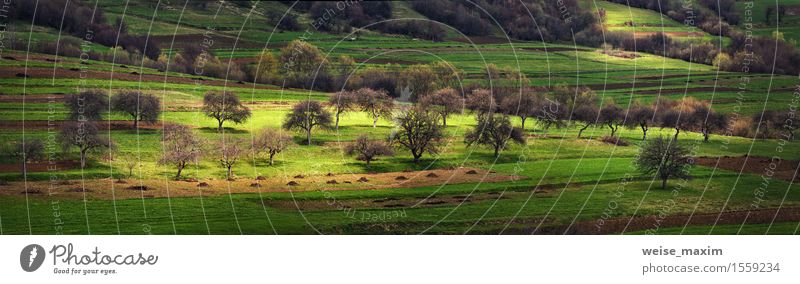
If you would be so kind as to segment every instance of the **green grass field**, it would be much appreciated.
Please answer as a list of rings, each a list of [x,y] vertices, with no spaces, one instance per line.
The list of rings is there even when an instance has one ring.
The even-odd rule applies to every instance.
[[[264,157],[243,159],[232,168],[237,180],[253,180],[259,176],[286,184],[295,175],[313,176],[405,172],[474,168],[520,178],[501,182],[460,183],[361,190],[342,190],[323,186],[311,191],[234,193],[223,187],[187,196],[126,198],[102,199],[49,191],[43,184],[50,180],[94,181],[165,182],[175,174],[175,168],[156,163],[162,154],[160,129],[115,129],[101,133],[115,142],[114,156],[132,155],[141,161],[131,177],[123,162],[95,153],[86,168],[20,173],[16,157],[0,155],[0,178],[11,185],[0,185],[0,234],[482,234],[547,232],[562,233],[569,228],[591,228],[599,220],[621,220],[663,215],[714,214],[763,209],[800,207],[800,187],[784,179],[772,178],[764,185],[764,168],[752,173],[701,166],[693,166],[689,180],[670,180],[668,189],[660,189],[659,181],[639,173],[633,164],[642,143],[640,129],[620,129],[619,136],[631,146],[617,146],[598,141],[610,131],[602,126],[587,129],[578,140],[578,125],[544,130],[534,118],[525,122],[526,145],[512,145],[496,159],[489,148],[465,145],[463,136],[476,125],[475,114],[466,111],[448,118],[444,150],[435,155],[426,154],[418,165],[413,163],[410,152],[397,148],[395,156],[378,158],[369,168],[344,152],[343,146],[363,134],[382,140],[393,132],[393,122],[382,118],[375,129],[365,112],[355,111],[342,115],[339,130],[315,130],[312,145],[295,145],[276,156],[276,164],[270,167]],[[688,96],[712,103],[714,110],[731,115],[750,116],[768,110],[786,110],[796,103],[797,77],[719,72],[715,67],[642,53],[635,58],[610,57],[595,49],[564,43],[519,42],[470,44],[453,40],[456,35],[448,33],[448,41],[434,42],[363,30],[356,41],[343,40],[347,35],[315,32],[307,39],[332,59],[345,54],[360,62],[357,68],[382,67],[400,70],[410,65],[445,61],[463,71],[462,85],[486,84],[484,67],[489,63],[517,70],[531,79],[530,86],[551,87],[560,84],[592,87],[599,97],[626,107],[636,100],[649,104],[660,97],[679,99]],[[80,88],[94,88],[114,92],[132,88],[159,96],[165,109],[159,120],[188,125],[207,143],[201,160],[184,170],[184,177],[223,182],[227,175],[214,151],[222,136],[216,130],[216,122],[199,112],[205,92],[226,90],[237,94],[253,112],[252,118],[243,124],[226,123],[225,134],[249,143],[260,128],[279,128],[292,103],[307,99],[327,102],[328,93],[261,84],[246,83],[91,60],[83,65],[78,58],[59,58],[59,63],[40,59],[53,56],[4,50],[0,65],[5,75],[0,78],[0,143],[6,151],[19,139],[48,138],[55,134],[41,127],[22,128],[22,121],[66,120],[67,110],[60,101],[46,102],[40,98],[74,93]],[[244,20],[242,8],[212,2],[205,10],[164,5],[156,10],[151,2],[129,3],[101,0],[110,24],[123,15],[131,33],[157,36],[196,35],[213,26],[216,37],[239,37],[243,46],[215,45],[214,52],[221,60],[257,57],[264,46],[278,56],[283,45],[301,36],[303,32],[274,32],[263,13],[288,9],[285,4],[260,2],[264,9]],[[713,135],[706,144],[699,133],[683,132],[678,139],[697,157],[776,157],[788,162],[800,160],[797,142]],[[609,30],[683,32],[686,27],[655,12],[602,1],[581,1],[584,6],[606,9]],[[739,224],[734,221],[710,225],[676,225],[658,228],[658,234],[796,234],[798,222]],[[14,36],[48,42],[59,38],[54,29],[15,23]],[[407,3],[397,3],[394,18],[421,18]],[[57,147],[52,150],[58,160],[75,161],[79,158],[74,149],[63,154]],[[670,137],[674,130],[651,128],[647,137]],[[612,233],[644,234],[646,225]],[[129,120],[123,113],[105,113],[106,120]],[[123,186],[90,189],[115,195]],[[82,80],[75,68],[92,71],[96,75]],[[26,70],[38,72],[28,79],[14,75]],[[43,192],[26,194],[26,182]],[[296,144],[304,140],[303,134],[291,131]],[[106,53],[109,48],[92,44],[91,49]],[[718,40],[705,33],[699,40]],[[306,25],[310,19],[304,14],[299,20]],[[787,27],[786,38],[797,36]],[[635,27],[624,25],[633,18]],[[519,117],[511,120],[519,127]]]

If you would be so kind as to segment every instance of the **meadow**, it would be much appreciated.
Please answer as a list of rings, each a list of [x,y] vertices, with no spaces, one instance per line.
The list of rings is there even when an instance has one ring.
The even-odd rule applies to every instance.
[[[230,183],[215,151],[224,135],[251,144],[260,128],[279,128],[293,104],[303,100],[327,102],[331,93],[286,87],[280,84],[258,84],[100,61],[7,50],[0,61],[0,143],[7,154],[19,139],[51,140],[59,129],[42,127],[47,121],[67,121],[64,97],[81,89],[101,89],[113,94],[122,90],[137,90],[160,97],[163,107],[158,123],[135,129],[125,126],[101,129],[101,134],[115,142],[113,151],[92,155],[86,168],[75,167],[78,157],[74,150],[62,152],[58,144],[48,144],[46,149],[56,160],[74,165],[52,171],[22,171],[17,156],[0,155],[0,234],[495,234],[566,233],[589,234],[797,234],[799,220],[793,220],[800,202],[800,190],[794,179],[769,177],[770,164],[743,161],[774,158],[788,165],[800,160],[797,142],[713,134],[707,143],[698,132],[681,132],[678,142],[691,149],[692,157],[741,159],[741,167],[693,166],[690,179],[670,180],[667,190],[660,188],[658,179],[640,174],[634,162],[643,143],[640,129],[619,128],[618,136],[631,145],[619,146],[600,141],[610,130],[602,125],[589,128],[578,138],[579,126],[569,122],[565,127],[545,129],[534,117],[525,122],[525,145],[514,144],[495,158],[489,148],[464,143],[464,134],[476,127],[475,113],[465,109],[448,118],[442,152],[425,155],[417,165],[408,151],[397,147],[395,155],[374,160],[369,167],[344,152],[344,147],[363,134],[374,140],[386,139],[396,128],[392,121],[382,117],[375,128],[365,111],[343,113],[338,130],[314,130],[312,145],[303,145],[304,134],[287,130],[296,144],[277,155],[271,167],[264,156],[243,158],[233,166],[234,180],[259,183],[258,178],[281,185],[295,180],[304,186],[296,189],[257,188],[242,192]],[[448,30],[445,41],[431,41],[364,30],[351,34],[292,31],[274,32],[264,13],[285,10],[289,7],[278,2],[244,19],[245,9],[211,3],[208,8],[164,6],[155,16],[150,2],[121,4],[116,1],[102,0],[109,23],[124,17],[130,32],[169,39],[174,35],[198,36],[211,28],[218,42],[211,50],[220,60],[256,60],[264,48],[279,57],[282,47],[302,36],[331,59],[346,55],[356,60],[356,71],[376,67],[399,71],[413,65],[446,61],[462,72],[458,86],[487,85],[485,66],[490,63],[524,74],[531,81],[528,87],[583,86],[593,89],[604,104],[610,100],[627,109],[635,100],[648,105],[661,97],[676,100],[689,96],[710,103],[717,112],[747,117],[769,110],[784,111],[797,104],[797,78],[793,76],[718,71],[715,67],[640,52],[629,58],[606,55],[598,49],[566,43],[548,43],[494,38],[489,42],[468,42],[456,31]],[[162,124],[187,124],[206,144],[201,159],[185,168],[186,186],[196,189],[191,195],[169,196],[174,167],[157,163],[162,154]],[[582,1],[583,6],[606,9],[609,30],[644,32],[684,32],[686,27],[655,12],[602,1]],[[214,90],[236,93],[252,112],[252,118],[241,124],[226,123],[223,133],[216,131],[217,122],[201,113],[203,95]],[[354,181],[363,175],[382,174],[426,180],[419,172],[429,170],[455,173],[438,185],[374,187],[368,182],[357,185],[368,189],[352,190],[345,184],[312,183],[301,178],[331,176]],[[17,22],[15,36],[50,42],[60,37],[56,30]],[[509,178],[502,181],[458,182],[459,174],[468,168]],[[154,196],[146,191],[131,193],[129,186],[146,183],[166,192],[168,196]],[[392,12],[395,18],[422,17],[403,2]],[[671,137],[675,130],[652,127],[647,138]],[[104,112],[108,124],[131,119],[118,112]],[[702,34],[679,40],[715,41],[720,39],[698,30]],[[123,157],[135,159],[138,165],[130,174]],[[216,185],[206,189],[194,188],[195,182],[209,182]],[[91,50],[110,53],[107,47],[93,44]],[[513,126],[522,126],[519,117],[511,116]],[[108,184],[89,188],[84,181]],[[181,48],[162,46],[168,54]],[[784,36],[796,38],[789,28]],[[637,26],[625,25],[632,18]],[[81,79],[82,71],[92,75]],[[301,16],[301,25],[310,20]]]

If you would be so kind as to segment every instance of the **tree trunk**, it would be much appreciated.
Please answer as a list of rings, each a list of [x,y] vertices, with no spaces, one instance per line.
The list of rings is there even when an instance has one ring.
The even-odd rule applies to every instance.
[[[335,128],[338,132],[339,121],[340,112],[339,114],[339,112],[336,113],[335,124]]]
[[[587,124],[582,127],[579,131],[578,135],[578,139],[580,139],[583,131],[585,131],[589,126],[588,122]]]
[[[708,142],[709,141],[709,137],[710,135],[709,131],[705,130],[703,130],[702,133],[704,137],[704,142]]]
[[[678,140],[678,136],[680,132],[680,128],[675,128],[676,131],[674,135],[674,141],[677,141]]]
[[[661,187],[662,189],[666,189],[667,183],[667,178],[662,178],[662,183]]]
[[[307,145],[311,145],[311,129],[310,127],[307,131]]]
[[[643,124],[641,125],[640,126],[643,132],[643,136],[642,141],[646,141],[647,133],[648,129],[646,125]]]
[[[523,131],[524,133],[525,127],[525,122],[527,118],[528,117],[521,117],[521,128]]]
[[[443,126],[444,127],[448,126],[447,125],[447,116],[444,114],[442,114]]]
[[[376,128],[376,125],[379,118],[376,116],[375,116],[373,120],[373,126],[371,127]]]
[[[218,132],[222,132],[223,130],[223,126],[224,120],[218,120]]]
[[[616,128],[612,126],[614,125],[610,123],[608,125],[611,130],[611,137],[614,137],[616,132]]]
[[[138,129],[138,125],[139,119],[137,116],[134,116],[134,129]]]
[[[499,150],[500,146],[495,146],[494,149],[494,156],[495,158],[499,157]]]
[[[412,153],[413,157],[413,162],[416,164],[418,164],[420,159],[421,155],[415,154]]]
[[[270,153],[269,158],[269,165],[272,166],[273,164],[273,158],[275,154],[276,153]]]
[[[182,163],[181,162],[178,166],[178,171],[175,177],[176,180],[179,180],[181,176],[181,173],[185,165]]]
[[[228,165],[227,168],[227,179],[231,179],[232,177],[232,165]]]
[[[86,151],[88,150],[82,149],[80,151],[80,160],[81,168],[85,168],[86,164]]]

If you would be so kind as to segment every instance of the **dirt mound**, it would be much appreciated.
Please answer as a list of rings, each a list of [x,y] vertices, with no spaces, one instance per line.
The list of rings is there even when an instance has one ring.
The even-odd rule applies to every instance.
[[[170,197],[194,197],[200,194],[216,195],[234,193],[278,192],[330,190],[366,190],[408,188],[413,188],[446,184],[458,184],[478,182],[500,182],[513,180],[512,176],[501,174],[492,174],[480,169],[466,168],[459,168],[450,170],[441,169],[416,171],[410,173],[390,172],[371,174],[335,174],[331,177],[327,177],[323,174],[310,176],[306,176],[302,183],[295,179],[270,178],[263,181],[254,181],[252,177],[239,179],[231,182],[220,179],[205,180],[199,183],[191,183],[180,180],[148,179],[129,180],[127,185],[118,185],[119,190],[115,192],[98,189],[109,188],[117,179],[88,179],[80,182],[81,186],[75,186],[76,180],[66,181],[74,185],[53,185],[49,180],[33,181],[28,181],[26,186],[22,181],[9,181],[9,185],[0,187],[0,197],[4,195],[17,195],[26,188],[51,188],[51,191],[59,193],[58,198],[73,199],[83,199],[84,195],[96,199],[139,199],[142,195],[140,190],[125,190],[126,186],[134,185],[147,186],[146,194],[151,195],[155,198]],[[94,192],[82,193],[68,192],[69,188],[82,187],[95,189]],[[413,206],[422,201],[416,200],[408,200],[405,206]],[[347,186],[334,186],[325,182],[335,180],[339,183]],[[463,173],[470,170],[474,170],[480,175],[468,175]],[[438,178],[421,178],[431,173],[435,173]],[[216,188],[230,188],[230,191],[210,190]],[[261,188],[249,187],[253,183],[261,184]],[[397,180],[399,175],[408,179],[401,182]],[[352,203],[352,207],[358,207],[362,204]]]
[[[337,184],[339,183],[335,180],[329,180],[325,182],[327,183],[325,184]]]
[[[256,180],[261,181],[266,180],[266,177],[262,176],[258,176],[257,175]]]
[[[252,183],[251,182],[250,187],[258,188],[262,187],[260,183]]]
[[[297,175],[292,178],[298,179],[302,179],[306,177],[303,175]]]
[[[466,174],[473,175],[477,174],[477,171],[473,170],[470,170],[466,172]]]
[[[753,156],[732,157],[726,156],[724,157],[701,157],[695,158],[695,164],[708,167],[715,167],[731,171],[749,173],[761,175],[765,174],[768,169],[774,171],[773,177],[788,181],[796,180],[794,181],[800,181],[800,176],[796,176],[795,172],[800,165],[800,161],[786,160],[775,160],[774,162],[769,158]],[[772,163],[775,169],[770,168]],[[719,164],[716,163],[719,158]]]
[[[41,190],[37,189],[28,189],[19,193],[23,194],[42,194]]]
[[[130,190],[142,191],[146,191],[150,189],[146,186],[130,186],[125,188],[125,189]]]
[[[329,172],[325,175],[329,177],[331,176],[334,176],[334,174]]]
[[[195,183],[199,181],[195,178],[187,178],[182,181],[187,182]]]
[[[120,184],[127,184],[127,181],[120,179],[119,179],[115,181],[115,183]]]
[[[409,179],[408,178],[404,176],[398,176],[394,179],[397,180],[401,180],[399,181],[405,180]]]
[[[85,192],[93,192],[93,190],[86,188],[70,188],[72,189],[68,189],[67,192],[76,192],[80,193]]]
[[[429,173],[425,176],[431,178],[435,178],[439,177],[436,173],[430,172],[432,173]]]

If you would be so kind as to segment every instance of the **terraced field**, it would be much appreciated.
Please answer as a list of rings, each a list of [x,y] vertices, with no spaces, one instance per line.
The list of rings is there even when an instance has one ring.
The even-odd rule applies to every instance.
[[[775,158],[786,166],[800,160],[797,142],[714,134],[707,143],[698,132],[681,132],[679,141],[708,162],[691,168],[691,179],[670,181],[669,189],[659,189],[659,181],[639,173],[634,163],[642,143],[640,129],[620,129],[618,134],[629,146],[617,146],[600,141],[610,130],[603,125],[589,128],[577,139],[580,126],[570,122],[565,127],[545,129],[536,118],[529,119],[524,128],[525,145],[513,145],[494,158],[490,149],[464,143],[464,134],[476,126],[475,114],[465,109],[448,118],[443,149],[415,164],[407,151],[397,148],[395,156],[379,158],[368,166],[346,153],[345,148],[363,133],[378,141],[397,131],[394,122],[382,117],[374,128],[371,117],[361,110],[343,114],[339,128],[315,131],[312,145],[300,145],[306,136],[291,131],[295,145],[280,153],[271,167],[263,157],[245,157],[232,167],[236,179],[229,181],[214,148],[223,135],[252,143],[257,129],[280,127],[293,104],[301,100],[328,101],[330,93],[159,70],[151,68],[5,49],[0,60],[0,144],[9,151],[18,140],[41,138],[58,161],[55,171],[43,161],[29,163],[24,175],[16,156],[0,156],[0,234],[460,234],[537,233],[794,234],[798,231],[800,192],[790,166],[782,177],[766,177],[770,163],[748,163],[746,159]],[[328,58],[353,57],[357,70],[378,67],[399,71],[414,65],[446,61],[462,72],[459,86],[485,85],[488,62],[523,74],[531,80],[528,87],[590,86],[604,102],[613,101],[625,108],[637,100],[648,105],[660,98],[679,99],[690,96],[709,103],[720,113],[747,117],[771,110],[782,111],[798,104],[798,79],[793,76],[719,71],[714,67],[639,52],[630,58],[607,55],[597,49],[573,44],[509,40],[493,35],[490,42],[469,43],[472,39],[449,30],[445,40],[437,42],[367,30],[351,34],[294,31],[274,32],[265,14],[271,11],[284,12],[289,6],[276,2],[259,2],[253,11],[212,2],[205,9],[166,5],[156,10],[150,2],[126,3],[104,0],[97,2],[105,10],[109,23],[123,17],[130,33],[158,38],[166,55],[196,43],[204,33],[211,31],[213,53],[224,62],[257,63],[264,48],[279,57],[282,47],[299,38],[319,48]],[[158,122],[133,129],[129,116],[116,112],[105,113],[100,132],[117,144],[113,152],[94,155],[85,169],[80,167],[75,151],[62,152],[53,140],[68,117],[64,99],[81,88],[101,89],[113,94],[121,90],[138,90],[160,97],[164,110]],[[701,31],[681,37],[685,27],[654,12],[601,1],[583,1],[584,5],[607,10],[607,28],[645,34],[664,30],[685,40],[718,40]],[[175,168],[157,163],[162,154],[162,128],[171,124],[185,124],[208,144],[201,159],[185,168],[186,181],[171,181]],[[203,95],[210,91],[235,92],[252,112],[252,118],[241,124],[226,124],[224,134],[217,133],[217,122],[202,114]],[[52,41],[59,39],[57,30],[15,22],[14,35],[21,40]],[[402,2],[394,9],[394,18],[423,17]],[[675,130],[652,127],[647,137],[671,137]],[[129,156],[139,162],[130,170],[120,156]],[[91,44],[91,50],[110,53],[109,47]],[[741,214],[757,213],[757,221],[744,220]],[[306,27],[312,19],[304,13],[299,20]],[[788,28],[783,36],[797,38]],[[719,166],[720,159],[735,166]],[[518,116],[511,123],[522,126]]]

